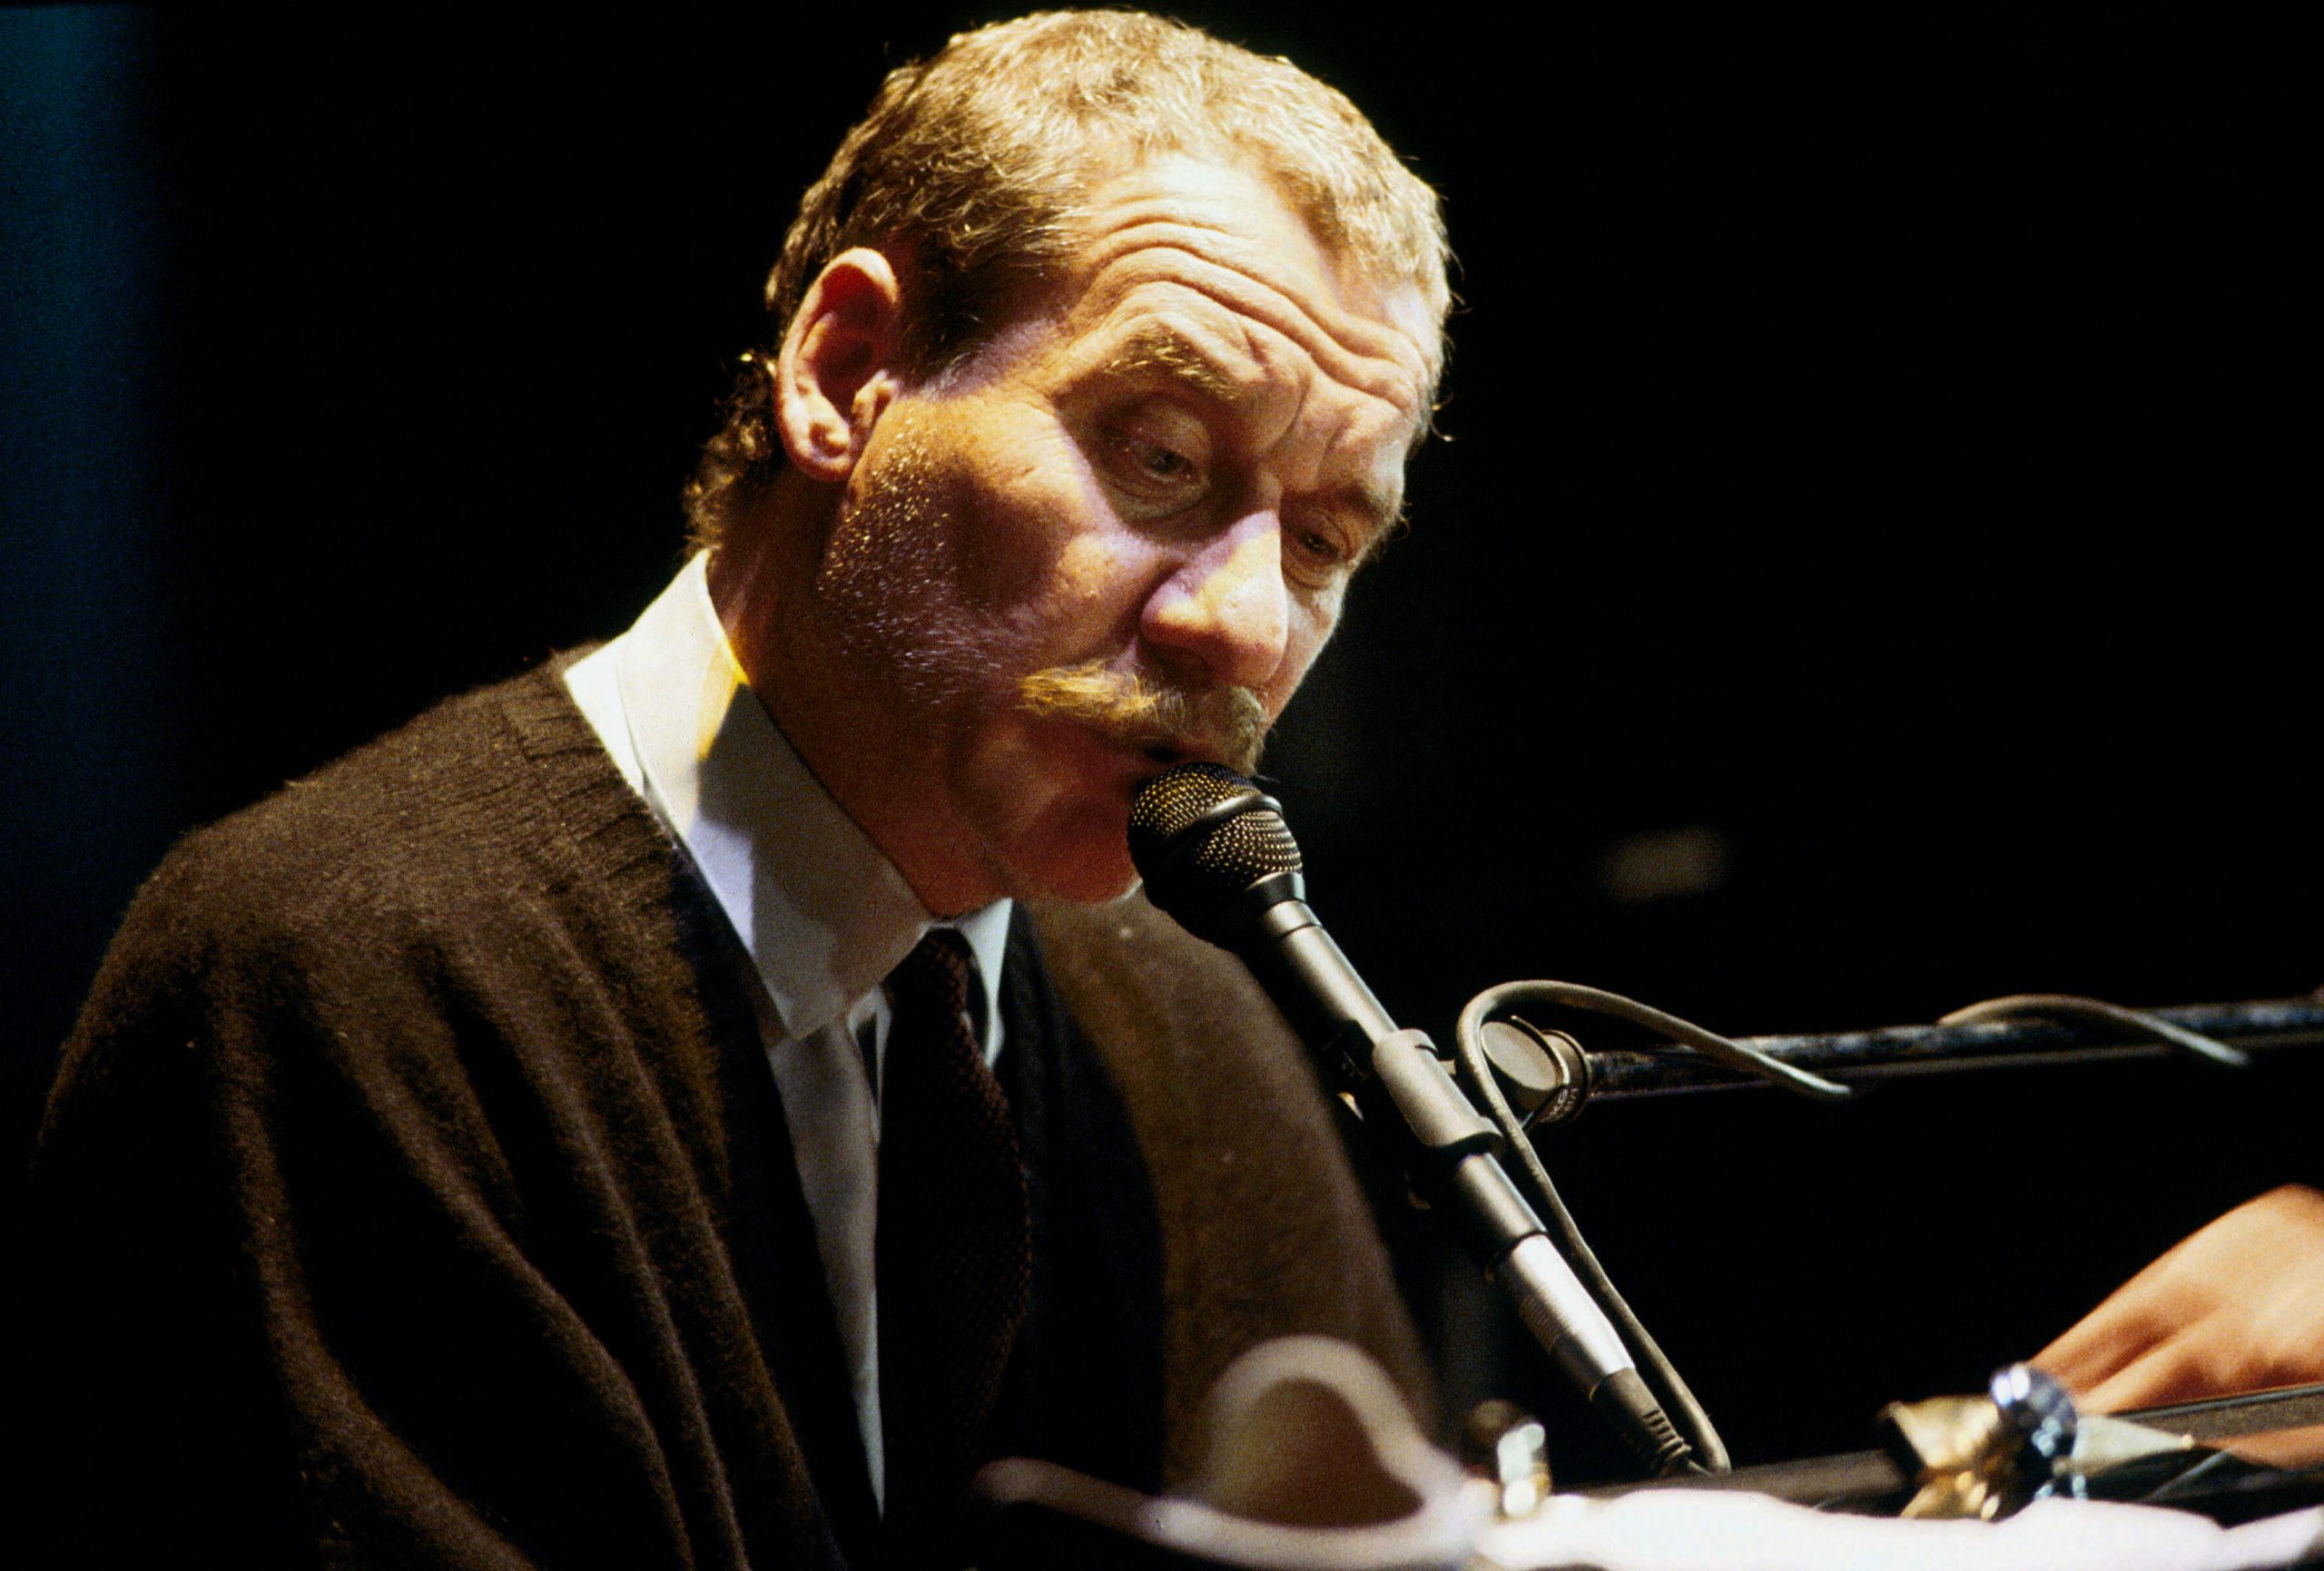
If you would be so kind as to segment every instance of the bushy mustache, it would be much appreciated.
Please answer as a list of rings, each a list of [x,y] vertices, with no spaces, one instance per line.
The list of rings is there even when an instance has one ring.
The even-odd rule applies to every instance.
[[[1035,673],[1019,681],[1022,707],[1035,715],[1089,724],[1133,744],[1214,760],[1245,775],[1256,767],[1269,722],[1265,705],[1254,692],[1245,687],[1190,687],[1111,668],[1103,658]]]

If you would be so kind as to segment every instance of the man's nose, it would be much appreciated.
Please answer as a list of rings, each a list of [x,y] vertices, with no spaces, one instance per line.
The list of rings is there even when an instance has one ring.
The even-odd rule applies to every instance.
[[[1289,624],[1288,593],[1282,570],[1281,523],[1273,510],[1255,512],[1200,543],[1148,599],[1141,623],[1142,636],[1151,646],[1215,684],[1259,688],[1277,673],[1285,655]]]

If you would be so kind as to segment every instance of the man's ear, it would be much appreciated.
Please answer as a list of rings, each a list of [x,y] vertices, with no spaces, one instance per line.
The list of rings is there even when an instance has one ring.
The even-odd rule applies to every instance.
[[[872,428],[901,384],[901,290],[889,260],[876,250],[855,247],[832,259],[810,285],[790,325],[779,354],[774,386],[777,422],[791,464],[810,478],[831,482],[844,481],[861,457]]]

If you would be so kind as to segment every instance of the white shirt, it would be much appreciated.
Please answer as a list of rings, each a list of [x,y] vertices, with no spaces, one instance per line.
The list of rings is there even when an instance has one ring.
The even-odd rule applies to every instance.
[[[901,875],[810,772],[749,689],[707,592],[704,555],[697,555],[627,632],[567,670],[566,683],[621,772],[685,850],[751,958],[761,1032],[783,1105],[844,1352],[875,1499],[884,1499],[875,1284],[879,1075],[891,1013],[882,981],[936,923]],[[1010,908],[1004,899],[956,920],[980,972],[981,1038],[989,1064],[1001,1047],[999,986]]]

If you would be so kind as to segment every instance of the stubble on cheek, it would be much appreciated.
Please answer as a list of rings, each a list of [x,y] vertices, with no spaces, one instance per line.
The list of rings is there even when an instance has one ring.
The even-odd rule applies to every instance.
[[[817,570],[816,588],[843,650],[861,665],[884,671],[908,702],[917,707],[934,708],[992,682],[1000,664],[995,650],[960,599],[961,543],[940,465],[923,443],[909,433],[890,442],[879,466],[845,501]]]

